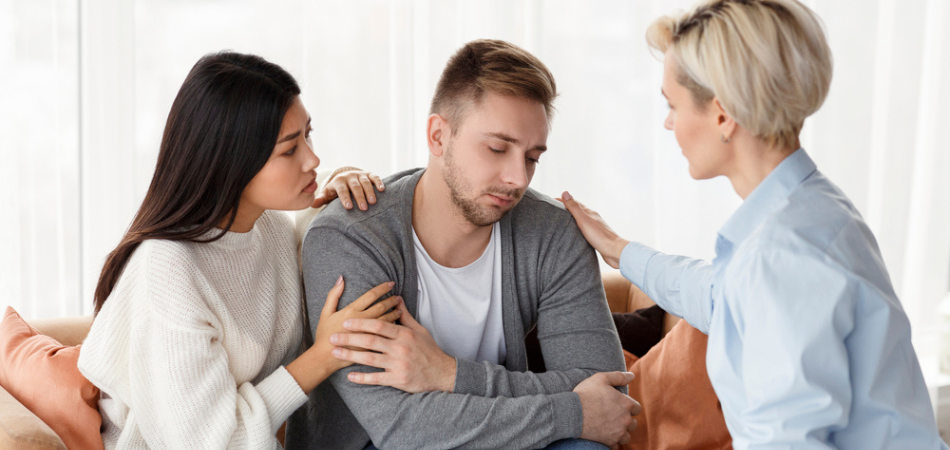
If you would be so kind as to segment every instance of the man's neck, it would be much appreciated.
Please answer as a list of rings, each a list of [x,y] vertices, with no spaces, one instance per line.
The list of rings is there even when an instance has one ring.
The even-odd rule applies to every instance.
[[[412,207],[412,225],[415,232],[430,258],[440,265],[452,268],[465,267],[479,258],[484,252],[491,238],[492,226],[475,226],[465,219],[452,201],[450,189],[435,170],[427,170],[421,177],[415,188]]]

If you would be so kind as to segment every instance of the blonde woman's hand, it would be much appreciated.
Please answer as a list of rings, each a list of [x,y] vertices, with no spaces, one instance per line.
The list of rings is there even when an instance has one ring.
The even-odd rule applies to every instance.
[[[315,208],[326,205],[338,196],[345,209],[353,209],[354,200],[360,210],[366,211],[369,204],[376,204],[376,198],[374,188],[382,193],[385,189],[382,179],[377,175],[367,171],[355,169],[340,172],[334,175],[317,194],[311,206]]]
[[[573,198],[566,190],[557,200],[561,201],[572,215],[587,241],[599,252],[606,263],[615,269],[619,268],[619,261],[622,251],[629,241],[622,238],[610,228],[597,212],[591,210]]]

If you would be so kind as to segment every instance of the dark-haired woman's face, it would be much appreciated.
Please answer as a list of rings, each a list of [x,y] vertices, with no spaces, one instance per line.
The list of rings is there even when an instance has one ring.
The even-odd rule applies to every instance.
[[[314,154],[310,134],[312,130],[310,117],[298,96],[284,116],[278,140],[270,157],[264,166],[246,187],[242,195],[242,207],[249,207],[262,210],[298,210],[306,208],[313,202],[317,187],[315,170],[321,161]]]

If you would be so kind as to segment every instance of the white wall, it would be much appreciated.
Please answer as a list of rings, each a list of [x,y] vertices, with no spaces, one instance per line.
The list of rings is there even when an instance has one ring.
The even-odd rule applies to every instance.
[[[486,37],[510,40],[537,54],[554,73],[561,93],[549,146],[532,186],[554,196],[566,189],[599,211],[622,233],[668,252],[711,258],[716,231],[740,202],[724,179],[698,182],[688,177],[685,162],[671,134],[661,127],[667,108],[659,92],[661,64],[649,54],[643,38],[646,26],[656,16],[691,4],[683,0],[367,0],[356,2],[264,1],[58,0],[8,0],[0,3],[0,103],[0,192],[8,207],[0,224],[0,305],[11,304],[29,318],[88,313],[100,265],[126,228],[147,188],[168,109],[187,71],[202,54],[223,49],[257,53],[287,68],[300,82],[316,127],[315,142],[324,166],[357,165],[384,174],[425,163],[424,122],[435,82],[448,56],[466,40]],[[802,142],[824,172],[850,196],[876,234],[893,281],[913,323],[918,349],[929,351],[936,326],[934,307],[950,285],[950,156],[940,143],[950,122],[950,44],[950,8],[945,0],[806,0],[825,21],[836,63],[833,85],[825,107],[806,123]]]

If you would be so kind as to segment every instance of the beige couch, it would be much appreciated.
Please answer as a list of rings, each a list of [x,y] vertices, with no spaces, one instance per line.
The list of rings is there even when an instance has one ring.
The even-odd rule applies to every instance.
[[[17,449],[27,450],[52,449],[66,449],[61,439],[41,420],[0,387],[0,450]],[[653,301],[635,286],[615,272],[608,272],[602,276],[611,312],[627,312],[653,305]],[[31,324],[43,334],[53,337],[64,345],[72,346],[81,344],[88,333],[92,323],[92,316],[85,316],[31,321]],[[664,335],[680,319],[667,314],[664,323]]]

